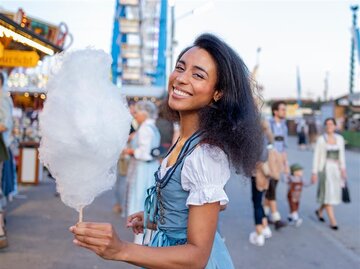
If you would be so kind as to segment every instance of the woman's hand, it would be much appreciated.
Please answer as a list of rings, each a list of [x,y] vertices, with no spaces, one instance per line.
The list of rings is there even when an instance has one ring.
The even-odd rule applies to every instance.
[[[0,133],[4,132],[8,129],[4,126],[6,125],[0,124]]]
[[[125,243],[120,240],[115,230],[111,224],[105,223],[96,223],[80,222],[68,229],[74,234],[75,238],[73,241],[76,245],[86,248],[94,252],[98,255],[105,259],[114,260],[121,260],[120,256],[121,252],[125,245]]]
[[[311,180],[312,184],[315,184],[316,183],[318,178],[317,174],[312,174]]]
[[[129,148],[125,148],[122,153],[126,155],[128,155],[133,156],[134,154],[134,149]]]
[[[126,227],[128,228],[132,228],[133,232],[136,234],[143,233],[144,227],[144,212],[142,211],[130,215],[127,219],[127,222]],[[155,230],[157,229],[157,225],[154,223],[148,222],[147,225],[147,229]]]
[[[128,228],[132,228],[134,234],[136,234],[143,233],[144,221],[144,212],[142,211],[140,211],[129,216],[127,219],[126,227]]]

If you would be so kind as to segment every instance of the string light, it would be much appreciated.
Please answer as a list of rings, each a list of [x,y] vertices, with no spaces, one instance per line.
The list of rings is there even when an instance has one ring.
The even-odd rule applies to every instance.
[[[27,45],[35,48],[51,56],[54,55],[54,51],[53,50],[46,47],[37,43],[32,40],[21,35],[15,32],[0,25],[0,37],[3,37],[4,35],[7,37],[12,37],[13,40]]]

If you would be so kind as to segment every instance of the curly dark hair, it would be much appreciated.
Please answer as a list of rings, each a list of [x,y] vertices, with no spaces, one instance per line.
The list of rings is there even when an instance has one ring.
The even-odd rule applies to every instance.
[[[246,176],[251,176],[260,157],[263,147],[263,135],[260,123],[260,114],[256,105],[251,84],[251,80],[249,72],[245,64],[236,52],[223,41],[217,37],[211,34],[206,33],[199,36],[195,41],[193,45],[184,49],[177,58],[178,62],[183,54],[193,47],[198,47],[207,51],[212,57],[216,64],[217,70],[217,80],[215,88],[223,94],[221,99],[199,110],[200,126],[200,130],[204,131],[202,138],[202,142],[211,145],[219,147],[226,153],[231,163],[238,172],[242,171]],[[179,114],[175,111],[171,110],[166,99],[165,107],[167,106],[169,118],[173,120],[179,120]]]

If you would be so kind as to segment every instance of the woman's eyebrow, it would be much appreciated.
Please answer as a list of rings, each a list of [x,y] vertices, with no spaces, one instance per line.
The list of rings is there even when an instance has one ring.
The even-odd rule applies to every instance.
[[[202,67],[197,65],[194,65],[193,68],[197,69],[204,72],[204,74],[205,72],[207,76],[209,76],[207,71]],[[178,63],[180,63],[184,65],[185,66],[186,66],[186,62],[183,60],[179,60]]]
[[[207,76],[209,76],[206,70],[203,68],[199,66],[195,65],[194,68],[197,69],[198,69],[204,72],[204,74],[205,72]]]
[[[185,61],[181,60],[179,60],[178,63],[180,63],[184,65],[186,65]]]

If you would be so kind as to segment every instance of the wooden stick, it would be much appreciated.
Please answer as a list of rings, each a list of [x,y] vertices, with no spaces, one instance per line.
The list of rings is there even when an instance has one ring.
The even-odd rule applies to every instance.
[[[81,207],[79,213],[79,222],[83,222],[83,207]]]

